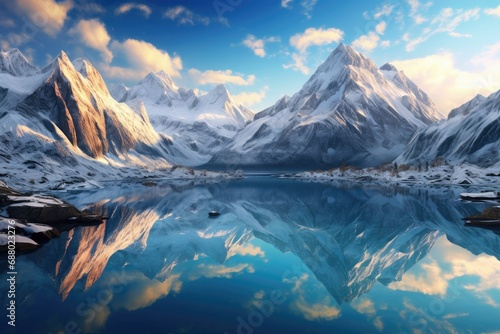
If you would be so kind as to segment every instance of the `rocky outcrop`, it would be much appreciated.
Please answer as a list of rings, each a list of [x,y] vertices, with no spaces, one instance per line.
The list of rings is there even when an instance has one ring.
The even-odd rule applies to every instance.
[[[78,225],[91,225],[100,224],[103,220],[102,216],[95,215],[85,211],[80,211],[75,207],[52,196],[38,195],[17,192],[0,181],[0,212],[6,213],[6,217],[0,215],[0,251],[8,251],[8,246],[9,236],[15,236],[16,244],[16,249],[23,251],[29,251],[38,248],[40,244],[60,235],[61,231],[66,231]]]

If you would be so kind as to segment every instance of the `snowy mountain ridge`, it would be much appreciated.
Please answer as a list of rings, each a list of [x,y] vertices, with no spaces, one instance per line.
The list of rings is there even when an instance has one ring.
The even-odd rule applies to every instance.
[[[254,112],[234,100],[224,85],[220,84],[207,93],[203,95],[192,89],[187,90],[176,86],[171,78],[165,72],[161,71],[156,73],[150,73],[135,86],[129,88],[124,85],[115,86],[111,91],[112,96],[118,101],[127,103],[135,111],[145,110],[149,116],[152,124],[157,132],[168,133],[176,144],[183,147],[182,151],[186,154],[187,158],[180,162],[185,165],[195,166],[207,162],[212,156],[217,151],[247,123],[253,119]]]

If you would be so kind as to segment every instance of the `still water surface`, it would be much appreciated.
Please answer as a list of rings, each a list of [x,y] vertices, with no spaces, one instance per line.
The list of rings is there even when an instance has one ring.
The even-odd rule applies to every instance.
[[[481,211],[488,205],[464,203],[457,200],[460,189],[444,188],[426,190],[410,188],[345,187],[260,177],[216,185],[171,185],[161,182],[155,187],[146,187],[139,183],[112,184],[101,190],[60,193],[56,194],[80,208],[86,208],[109,217],[107,223],[97,226],[79,227],[51,241],[36,252],[18,257],[17,333],[379,333],[410,333],[418,331],[440,333],[488,333],[500,331],[500,232],[464,227],[461,218]],[[211,210],[221,211],[221,216],[212,220],[207,214]]]

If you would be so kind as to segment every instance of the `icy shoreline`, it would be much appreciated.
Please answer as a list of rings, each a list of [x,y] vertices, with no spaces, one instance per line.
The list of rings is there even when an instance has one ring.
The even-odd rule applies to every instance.
[[[309,171],[298,173],[288,173],[279,175],[280,178],[286,178],[304,181],[319,182],[330,182],[335,181],[368,184],[366,183],[386,185],[439,186],[485,187],[496,188],[500,188],[500,168],[482,168],[474,165],[466,164],[455,166],[445,165],[421,167],[411,167],[404,165],[400,166],[394,165],[388,165],[378,168],[357,169],[350,167],[342,167],[325,171]]]

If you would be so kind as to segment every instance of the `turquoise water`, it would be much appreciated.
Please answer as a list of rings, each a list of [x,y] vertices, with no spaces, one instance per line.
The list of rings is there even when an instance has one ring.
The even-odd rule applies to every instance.
[[[481,211],[489,205],[465,203],[456,200],[461,189],[439,188],[431,189],[326,185],[261,177],[215,185],[171,185],[161,182],[155,187],[146,187],[139,183],[110,184],[103,190],[59,193],[66,201],[109,217],[108,222],[100,226],[78,227],[49,242],[36,252],[18,257],[17,301],[18,305],[16,333],[414,333],[488,333],[500,331],[500,235],[493,231],[464,227],[461,218]],[[212,210],[221,211],[221,217],[209,218],[207,213]]]

